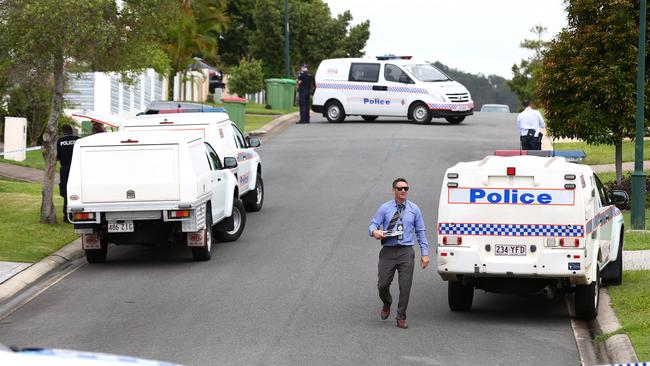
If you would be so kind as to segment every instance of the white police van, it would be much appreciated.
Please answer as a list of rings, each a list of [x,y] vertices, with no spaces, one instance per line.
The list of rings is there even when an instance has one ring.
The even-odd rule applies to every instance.
[[[593,319],[597,315],[599,285],[620,284],[622,279],[623,219],[621,212],[614,204],[627,205],[628,197],[625,191],[607,192],[598,178],[589,166],[566,162],[565,157],[513,156],[487,156],[483,160],[458,163],[446,171],[439,203],[437,251],[437,270],[442,279],[448,282],[448,300],[451,311],[470,311],[475,288],[498,293],[532,293],[545,290],[552,293],[559,288],[575,293],[575,316],[584,319]]]
[[[410,56],[381,56],[376,59],[358,58],[325,59],[320,63],[315,77],[316,87],[311,110],[324,115],[331,122],[341,122],[349,115],[361,115],[365,121],[373,121],[379,116],[404,117],[419,123],[428,123],[433,118],[444,118],[451,124],[461,123],[466,117],[473,114],[474,104],[469,92],[464,86],[450,78],[427,61],[412,60]]]

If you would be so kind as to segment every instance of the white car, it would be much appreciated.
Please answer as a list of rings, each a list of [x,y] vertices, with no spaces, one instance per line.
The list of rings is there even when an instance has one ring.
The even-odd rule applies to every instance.
[[[500,293],[526,293],[546,290],[552,293],[560,287],[575,292],[575,316],[584,319],[593,319],[597,314],[600,284],[620,284],[622,280],[623,218],[621,212],[613,203],[624,205],[628,198],[624,191],[607,192],[590,167],[567,162],[564,157],[512,156],[487,156],[483,160],[459,163],[446,170],[438,209],[437,270],[442,279],[448,282],[448,298],[451,311],[467,311],[471,309],[474,288]]]
[[[85,111],[75,114],[75,116],[113,125],[118,126],[120,131],[136,132],[140,133],[148,131],[187,132],[193,133],[197,136],[205,139],[214,149],[223,165],[225,157],[234,157],[238,163],[238,167],[232,170],[237,177],[238,183],[238,193],[248,211],[261,211],[264,199],[264,183],[262,177],[262,169],[261,158],[255,149],[261,145],[258,136],[246,137],[230,119],[223,109],[204,106],[195,103],[163,102],[158,102],[155,110],[151,110],[134,118],[126,119],[93,111]],[[179,108],[163,109],[175,103]]]
[[[221,241],[234,241],[242,234],[245,224],[245,212],[237,193],[237,179],[229,169],[237,167],[236,159],[227,157],[223,166],[212,146],[202,138],[190,133],[155,133],[116,132],[112,133],[102,133],[76,140],[67,188],[68,196],[68,217],[82,238],[82,246],[90,263],[105,262],[109,243],[120,244],[155,244],[180,242],[191,248],[194,260],[210,260],[214,234]]]
[[[349,115],[360,115],[367,121],[374,121],[378,116],[405,117],[419,123],[428,123],[433,118],[444,118],[451,124],[461,123],[466,117],[473,114],[474,103],[469,92],[464,86],[450,78],[427,61],[413,60],[409,57],[381,56],[376,59],[358,58],[327,59],[321,62],[315,75],[316,87],[313,99],[312,110],[323,115],[331,122],[341,122]]]
[[[506,113],[510,113],[510,109],[508,105],[500,104],[485,104],[481,106],[480,112],[491,112]]]

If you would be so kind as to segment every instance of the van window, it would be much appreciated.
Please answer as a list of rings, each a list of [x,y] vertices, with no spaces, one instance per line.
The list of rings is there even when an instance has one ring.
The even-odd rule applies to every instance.
[[[218,155],[212,147],[207,143],[205,143],[206,151],[211,170],[219,170],[223,169],[223,167],[218,156]]]
[[[243,149],[247,147],[243,136],[241,132],[236,125],[233,124],[232,126],[235,142],[238,148]]]
[[[377,82],[379,75],[380,64],[376,63],[352,63],[350,68],[349,81],[370,82]]]
[[[395,65],[391,64],[386,64],[384,70],[384,78],[386,81],[404,83],[413,83],[412,81],[402,69]]]
[[[598,177],[594,174],[594,176],[598,193],[600,197],[600,201],[602,206],[606,206],[611,204],[607,196],[603,185]]]

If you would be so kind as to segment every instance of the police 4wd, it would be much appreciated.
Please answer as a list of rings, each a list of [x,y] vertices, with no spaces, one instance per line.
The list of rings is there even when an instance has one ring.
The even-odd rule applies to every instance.
[[[488,156],[481,161],[461,162],[446,171],[439,203],[437,260],[438,272],[442,279],[448,282],[448,300],[451,311],[470,311],[475,288],[498,293],[530,293],[565,289],[575,294],[575,316],[584,319],[594,319],[597,314],[600,285],[618,285],[622,280],[623,220],[621,212],[614,204],[625,205],[629,199],[624,191],[607,192],[589,166],[569,163],[562,157],[514,156]]]

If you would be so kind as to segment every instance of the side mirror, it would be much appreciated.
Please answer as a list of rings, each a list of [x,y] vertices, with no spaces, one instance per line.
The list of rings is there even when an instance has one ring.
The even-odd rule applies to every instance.
[[[224,169],[232,169],[237,167],[238,165],[236,158],[232,157],[224,157]]]
[[[611,193],[611,198],[614,205],[620,209],[623,209],[628,208],[629,204],[629,196],[627,192],[622,190],[613,190]]]
[[[261,144],[259,137],[253,136],[249,137],[248,138],[248,145],[255,148],[260,146]]]

